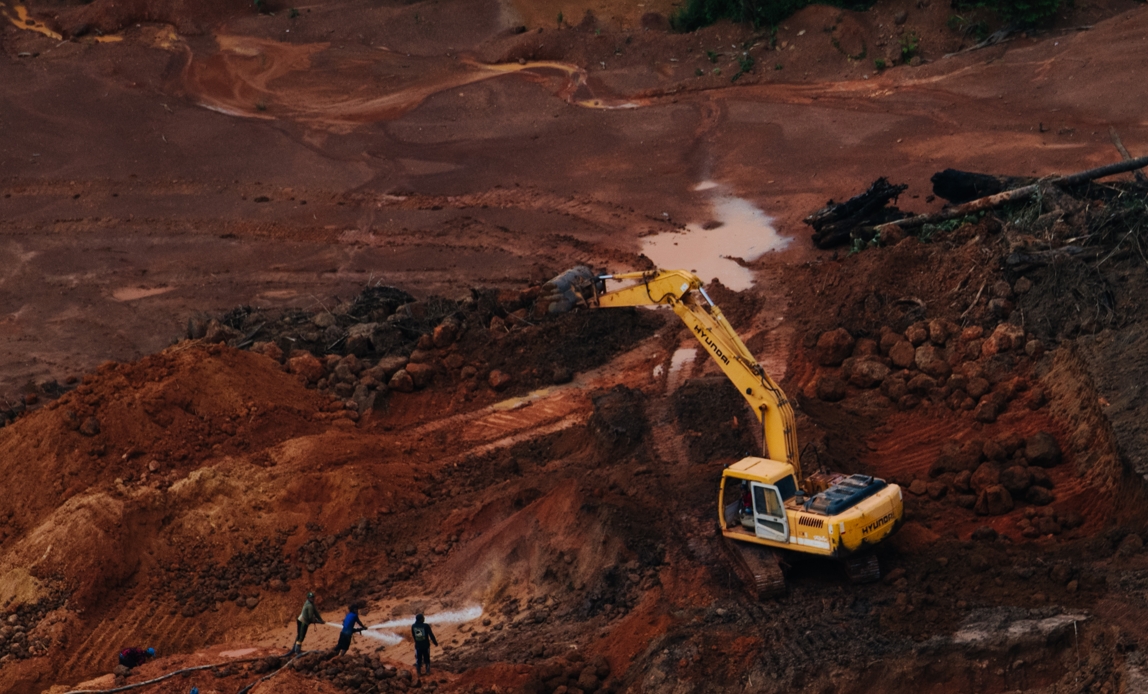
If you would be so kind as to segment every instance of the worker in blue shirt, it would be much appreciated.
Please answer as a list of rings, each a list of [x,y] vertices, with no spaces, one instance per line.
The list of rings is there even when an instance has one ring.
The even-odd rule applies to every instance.
[[[359,617],[360,605],[357,603],[353,603],[348,607],[349,611],[343,619],[342,630],[337,644],[334,650],[336,655],[341,655],[346,653],[351,643],[351,638],[354,633],[364,631],[367,627],[361,621]]]

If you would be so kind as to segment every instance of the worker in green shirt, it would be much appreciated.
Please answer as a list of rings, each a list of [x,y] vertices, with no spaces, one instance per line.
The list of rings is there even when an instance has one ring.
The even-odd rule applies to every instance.
[[[310,625],[325,622],[318,612],[313,602],[315,596],[313,592],[308,592],[306,599],[301,612],[297,620],[297,637],[293,648],[292,653],[296,655],[300,654],[303,641]]]

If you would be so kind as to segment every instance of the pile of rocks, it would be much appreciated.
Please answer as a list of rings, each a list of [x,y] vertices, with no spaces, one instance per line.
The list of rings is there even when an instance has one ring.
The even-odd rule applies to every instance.
[[[253,309],[241,306],[216,319],[201,315],[189,321],[186,337],[259,352],[275,360],[310,387],[329,392],[338,403],[329,414],[354,420],[381,405],[389,393],[410,393],[427,387],[440,378],[477,387],[484,381],[495,390],[503,390],[515,380],[510,373],[487,369],[482,360],[469,360],[457,346],[471,325],[487,326],[496,337],[529,326],[538,288],[522,291],[472,291],[471,296],[458,301],[435,297],[419,301],[401,290],[389,287],[370,287],[352,301],[315,312]]]
[[[48,379],[37,382],[33,387],[29,387],[18,395],[7,397],[0,397],[0,429],[9,424],[28,411],[35,409],[44,403],[58,398],[75,387],[79,381],[75,376],[67,378],[63,385],[54,379]]]
[[[877,389],[901,410],[913,409],[925,401],[957,411],[971,411],[976,421],[993,422],[1007,409],[1008,402],[1024,397],[1031,408],[1045,404],[1046,394],[1015,374],[1026,372],[1025,367],[1043,354],[1043,344],[1012,323],[1000,323],[988,335],[981,326],[962,328],[947,319],[914,322],[902,333],[883,325],[878,338],[864,337],[856,338],[842,327],[822,333],[813,344],[816,362],[822,369],[814,381],[812,395],[829,402],[840,401],[848,395],[850,387],[861,390]]]
[[[1068,511],[1058,511],[1050,506],[1041,508],[1029,507],[1025,509],[1022,517],[1017,522],[1017,526],[1020,530],[1022,535],[1027,538],[1034,538],[1051,535],[1059,535],[1063,532],[1080,527],[1083,523],[1083,518],[1079,513]]]
[[[22,604],[13,608],[7,612],[0,612],[0,667],[12,661],[44,656],[48,653],[49,643],[43,638],[36,635],[36,627],[48,613],[60,606],[64,600],[63,594],[48,599],[44,599],[32,604]]]
[[[1001,515],[1012,511],[1016,502],[1022,501],[1035,506],[1046,506],[1054,501],[1053,482],[1047,470],[1060,464],[1064,457],[1055,438],[1049,432],[1039,432],[1025,439],[1012,432],[1006,432],[988,440],[975,439],[961,444],[946,441],[939,456],[927,472],[932,481],[914,480],[909,486],[909,492],[938,501],[952,494],[957,505],[973,510],[979,515]]]
[[[288,563],[283,554],[284,537],[262,539],[249,551],[237,553],[223,565],[209,563],[198,568],[181,565],[165,566],[166,580],[162,583],[174,598],[172,613],[178,612],[185,617],[191,617],[229,602],[240,608],[253,609],[260,603],[263,591],[289,591],[289,582],[302,576],[302,568]]]
[[[598,656],[587,662],[579,653],[575,652],[563,658],[559,658],[538,666],[523,686],[522,691],[527,694],[564,694],[577,691],[589,693],[600,692],[611,694],[618,689],[617,684],[609,680],[611,669],[606,657]]]
[[[290,667],[300,672],[307,673],[328,681],[345,691],[352,692],[403,692],[418,687],[410,671],[384,664],[368,655],[360,654],[351,654],[337,658],[331,658],[329,652],[306,654],[292,661]],[[435,691],[439,683],[425,680],[420,688],[425,691]]]

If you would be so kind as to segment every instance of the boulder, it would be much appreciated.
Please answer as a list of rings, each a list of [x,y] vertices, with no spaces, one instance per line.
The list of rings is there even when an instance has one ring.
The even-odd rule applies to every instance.
[[[448,318],[435,328],[433,334],[432,339],[435,347],[439,349],[444,349],[455,342],[459,334],[461,325],[458,321],[452,318]]]
[[[258,342],[252,346],[251,351],[266,356],[279,363],[282,363],[284,356],[283,350],[274,342]]]
[[[961,331],[960,338],[961,342],[969,342],[983,338],[984,332],[982,326],[970,326],[965,328]]]
[[[389,389],[402,393],[409,393],[415,391],[415,385],[411,376],[405,368],[399,370],[393,374],[388,383]]]
[[[350,354],[360,357],[365,355],[374,349],[373,336],[379,325],[378,323],[361,323],[353,325],[347,330],[346,345],[346,351]]]
[[[903,335],[886,329],[882,333],[878,342],[879,352],[883,355],[889,355],[892,348],[897,344],[901,342],[905,342]]]
[[[979,526],[971,535],[971,539],[979,541],[995,541],[998,537],[998,532],[990,526]]]
[[[998,484],[986,488],[978,494],[974,510],[979,515],[1002,515],[1012,510],[1013,506],[1013,499],[1006,488]]]
[[[906,339],[915,347],[920,345],[928,339],[928,328],[926,322],[920,321],[910,326],[905,332]]]
[[[1062,463],[1062,452],[1055,438],[1047,432],[1040,432],[1030,437],[1025,441],[1024,454],[1030,465],[1047,468],[1053,467]]]
[[[1054,500],[1052,493],[1046,488],[1039,486],[1030,486],[1024,496],[1027,502],[1037,506],[1046,506]]]
[[[1007,456],[1011,457],[1019,450],[1025,446],[1025,439],[1018,434],[1012,431],[1008,431],[997,435],[993,440],[999,444],[1006,452]]]
[[[934,500],[939,500],[943,498],[947,495],[948,487],[944,482],[935,481],[927,484],[926,490],[929,497]]]
[[[387,382],[398,371],[406,366],[409,361],[407,357],[395,355],[381,358],[375,366],[365,371],[363,375],[368,375],[381,382]]]
[[[915,357],[915,349],[911,343],[904,339],[898,339],[891,347],[888,353],[893,365],[899,368],[908,368],[913,365]]]
[[[238,338],[242,337],[242,332],[223,324],[215,318],[207,323],[204,340],[209,343],[225,343]]]
[[[993,315],[1001,319],[1007,319],[1011,314],[1014,309],[1014,304],[1009,300],[997,297],[990,300],[988,306]]]
[[[1140,552],[1143,548],[1144,544],[1142,539],[1137,533],[1129,533],[1120,543],[1117,549],[1117,553],[1123,556],[1129,556]]]
[[[1001,406],[993,399],[984,396],[974,409],[973,416],[976,421],[984,423],[994,423],[1001,413]]]
[[[911,378],[906,385],[909,391],[918,394],[926,393],[937,387],[937,383],[935,379],[925,374],[918,374]]]
[[[928,489],[928,484],[923,480],[915,478],[909,486],[909,492],[917,496],[921,496],[927,493]]]
[[[434,376],[434,367],[425,363],[411,363],[406,366],[405,370],[409,374],[416,389],[420,389],[429,386]]]
[[[986,441],[983,452],[986,459],[1001,462],[1006,460],[1010,457],[1007,452],[996,439]]]
[[[846,384],[840,379],[832,375],[822,375],[817,379],[816,386],[816,394],[819,399],[828,402],[836,402],[842,400],[846,395]]]
[[[901,397],[897,402],[898,409],[905,411],[911,410],[919,405],[921,401],[919,397],[911,394]]]
[[[307,353],[289,358],[287,362],[288,371],[301,377],[306,383],[311,384],[315,383],[324,376],[325,372],[324,366],[313,354]]]
[[[79,427],[78,430],[83,436],[92,437],[97,435],[100,433],[101,429],[99,420],[93,416],[88,416]]]
[[[989,487],[1001,485],[1001,472],[999,467],[995,463],[987,462],[979,465],[973,473],[970,479],[970,485],[973,490],[979,493]]]
[[[842,327],[837,329],[825,332],[817,340],[815,351],[815,356],[817,363],[823,366],[839,366],[845,359],[851,355],[855,344],[854,338]]]
[[[884,395],[894,402],[896,402],[902,397],[909,393],[908,387],[903,377],[899,374],[891,374],[881,383],[881,390]]]
[[[930,342],[939,347],[944,345],[949,338],[955,331],[956,326],[950,325],[950,322],[940,319],[933,319],[928,322],[928,338]]]
[[[947,379],[952,371],[951,367],[943,357],[940,351],[932,344],[923,344],[915,350],[914,362],[918,369],[924,373],[935,378]]]
[[[490,387],[497,391],[503,390],[511,384],[512,380],[511,376],[500,370],[492,370],[489,375],[488,380]]]
[[[852,352],[852,356],[859,357],[880,356],[880,352],[877,341],[870,338],[857,338]]]
[[[972,491],[971,482],[972,471],[968,470],[963,470],[955,475],[953,482],[953,486],[956,491],[967,494]]]
[[[1018,465],[1014,465],[1006,468],[1000,472],[999,480],[1001,485],[1008,489],[1010,493],[1016,496],[1023,496],[1024,494],[1032,484],[1032,476],[1027,467]]]
[[[335,367],[330,378],[336,382],[345,383],[353,383],[356,379],[355,374],[347,364],[340,362]]]
[[[1054,487],[1054,483],[1046,470],[1039,467],[1029,467],[1028,470],[1030,473],[1033,485],[1043,487],[1047,489],[1051,489]]]
[[[856,387],[865,389],[877,387],[890,373],[889,368],[884,364],[878,361],[859,361],[853,365],[852,371],[850,377],[850,383]]]

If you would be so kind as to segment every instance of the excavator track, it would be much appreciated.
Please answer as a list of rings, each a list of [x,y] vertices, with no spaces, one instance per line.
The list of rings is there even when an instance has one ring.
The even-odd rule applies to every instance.
[[[779,555],[769,548],[750,543],[733,541],[726,539],[724,544],[732,560],[738,575],[749,592],[759,600],[763,600],[783,595],[786,590],[785,579]]]
[[[844,561],[846,572],[850,581],[855,584],[873,583],[881,578],[880,567],[877,556],[871,552],[862,555],[850,557]]]

